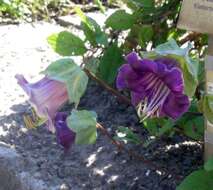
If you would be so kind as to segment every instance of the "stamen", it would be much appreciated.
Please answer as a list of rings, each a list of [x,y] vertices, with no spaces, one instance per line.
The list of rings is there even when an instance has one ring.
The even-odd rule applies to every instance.
[[[154,80],[152,80],[150,84],[146,87],[146,91],[147,90],[151,88],[153,88],[154,90],[155,86],[157,86],[162,82],[156,77],[155,76]]]
[[[148,74],[144,77],[142,81],[146,83],[147,84],[148,84],[155,78],[157,78],[152,74],[150,73]]]
[[[153,115],[153,116],[156,115],[156,116],[160,114],[160,112],[159,112],[161,107],[165,101],[167,97],[170,93],[170,89],[160,80],[156,77],[148,86],[146,89],[152,88],[153,89],[152,92],[153,96],[147,97],[139,104],[138,111],[140,118],[141,116],[142,121]],[[151,99],[151,101],[148,101],[148,99]],[[158,80],[160,81],[157,81]]]
[[[166,92],[163,96],[162,94],[162,98],[158,100],[161,100],[157,102],[156,105],[151,108],[150,109],[150,110],[152,114],[156,112],[157,110],[161,108],[162,105],[166,99],[170,92],[171,91],[166,91]]]
[[[160,99],[161,101],[163,97],[164,98],[167,94],[168,90],[168,88],[164,86],[161,92],[156,94],[157,97],[154,99],[154,101],[149,104],[150,109],[153,109],[153,106],[159,103]]]
[[[160,95],[161,93],[164,88],[164,84],[160,81],[159,85],[160,84],[160,86],[158,86],[156,93],[153,95],[155,96],[150,98],[152,99],[151,102],[148,104],[150,105],[154,104],[152,103],[155,102],[155,100],[159,97],[159,93]],[[155,89],[156,89],[156,88],[155,87]],[[154,92],[155,92],[155,91],[154,90]]]

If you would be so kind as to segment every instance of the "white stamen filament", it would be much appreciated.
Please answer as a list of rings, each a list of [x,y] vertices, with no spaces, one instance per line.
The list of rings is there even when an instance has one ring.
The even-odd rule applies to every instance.
[[[147,83],[148,84],[152,81],[153,81],[154,78],[155,80],[155,76],[153,74],[149,74],[143,78],[143,81]]]
[[[151,82],[146,88],[146,90],[151,89],[152,89],[152,93],[151,97],[147,97],[139,104],[138,109],[139,116],[141,117],[142,121],[155,114],[158,116],[160,115],[160,110],[165,101],[170,93],[170,89],[165,85],[163,81],[162,81],[156,77],[152,78],[151,76],[152,80]]]

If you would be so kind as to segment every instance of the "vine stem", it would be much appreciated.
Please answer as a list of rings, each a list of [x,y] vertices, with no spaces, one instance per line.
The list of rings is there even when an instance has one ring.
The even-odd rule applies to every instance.
[[[183,38],[178,41],[181,45],[182,45],[187,42],[190,41],[192,41],[196,39],[197,38],[201,37],[203,35],[200,33],[195,32],[191,32],[189,33]]]
[[[90,78],[95,81],[103,87],[109,92],[115,96],[121,101],[129,105],[132,105],[130,100],[125,96],[119,93],[118,91],[111,87],[106,83],[102,80],[98,78],[92,73],[87,69],[85,68],[83,69],[88,76]]]

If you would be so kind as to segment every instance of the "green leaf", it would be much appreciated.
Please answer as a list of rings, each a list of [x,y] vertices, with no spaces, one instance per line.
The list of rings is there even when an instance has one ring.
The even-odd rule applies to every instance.
[[[96,33],[96,40],[97,44],[103,45],[103,46],[107,47],[108,45],[108,38],[107,34],[103,33],[105,32],[99,32],[101,33]]]
[[[150,134],[156,136],[156,135],[158,132],[158,125],[159,127],[158,119],[152,118],[154,119],[148,119],[143,122],[144,127],[148,130]]]
[[[199,170],[194,172],[184,179],[184,181],[178,186],[176,190],[213,190],[213,172],[207,172],[204,170]]]
[[[205,116],[209,122],[213,123],[213,95],[206,95],[203,100],[203,107],[202,105],[203,111]]]
[[[94,4],[96,4],[98,6],[102,13],[105,13],[105,8],[100,0],[94,0]]]
[[[152,38],[154,34],[152,26],[146,25],[145,25],[140,29],[139,34],[139,43],[141,47],[146,47],[147,43],[150,41],[151,41]]]
[[[156,47],[155,51],[159,54],[162,55],[168,55],[172,54],[182,56],[180,55],[184,55],[185,56],[188,52],[189,48],[188,47],[184,49],[183,49],[179,47],[174,39],[170,39],[169,41]]]
[[[158,136],[159,137],[170,131],[173,127],[174,126],[174,122],[171,120],[163,118],[150,118],[152,119],[147,119],[143,122],[144,126],[149,132],[150,133],[155,136]]]
[[[74,72],[72,74],[68,79],[68,82],[66,83],[69,96],[70,102],[73,102],[77,104],[79,103],[80,99],[83,95],[84,94],[87,87],[88,81],[88,77],[83,70],[79,67],[80,68],[76,68]]]
[[[145,8],[153,8],[155,4],[154,0],[131,0],[134,2],[138,5]]]
[[[144,7],[149,7],[153,8],[155,5],[155,0],[142,0],[143,6]],[[140,1],[140,0],[136,0],[138,1]],[[135,0],[133,0],[135,1],[137,1]]]
[[[98,44],[106,46],[108,45],[108,39],[106,34],[101,29],[100,25],[93,19],[85,15],[83,11],[78,7],[76,7],[75,10],[78,15],[81,19],[81,26],[85,36],[86,36],[86,40],[88,40],[91,44],[91,45],[95,47]]]
[[[106,34],[101,30],[101,28],[96,21],[89,17],[87,17],[87,23],[86,23],[82,21],[81,26],[83,30],[85,37],[86,35],[86,40],[88,40],[91,44],[92,46],[96,46],[98,44],[106,46],[108,45],[108,38]]]
[[[126,3],[128,7],[134,10],[138,10],[139,8],[143,8],[143,10],[148,8],[151,9],[151,8],[153,9],[155,4],[154,0],[121,0],[125,3]]]
[[[199,116],[192,118],[188,118],[188,120],[180,127],[183,127],[184,133],[188,136],[195,140],[202,140],[204,135],[204,120],[203,116],[201,116],[197,117]]]
[[[92,27],[88,18],[81,9],[80,7],[75,7],[74,10],[79,17],[80,17],[82,22],[86,24],[91,30],[92,28]]]
[[[95,74],[97,73],[98,68],[100,64],[100,60],[97,58],[92,58],[90,59],[86,62],[85,67],[87,69],[91,72]]]
[[[164,119],[164,123],[159,130],[156,136],[160,137],[161,136],[165,134],[166,133],[170,132],[172,129],[174,125],[174,121],[173,121],[169,119],[165,120]]]
[[[134,143],[135,144],[140,144],[141,142],[140,138],[130,129],[126,127],[119,127],[117,132],[117,136],[114,137],[114,139],[121,141]]]
[[[172,39],[167,42],[158,46],[154,51],[160,55],[167,56],[176,59],[180,64],[180,66],[183,72],[183,74],[185,85],[185,93],[190,97],[192,97],[194,94],[196,90],[198,83],[198,78],[199,62],[190,58],[189,55],[190,46],[184,49],[180,48],[177,44],[175,40]]]
[[[123,64],[124,60],[122,56],[122,52],[120,48],[118,48],[117,44],[112,44],[114,45],[109,46],[106,51],[105,51],[103,56],[100,60],[100,77],[104,80],[110,84],[112,84],[114,81],[115,80],[118,68]]]
[[[128,8],[129,8],[135,11],[136,9],[137,11],[138,7],[132,0],[120,0],[128,6]]]
[[[90,43],[93,47],[97,45],[95,32],[89,27],[88,26],[88,25],[83,22],[81,22],[81,27],[83,31],[87,41],[91,42]]]
[[[80,111],[74,110],[68,118],[67,121],[69,128],[76,133],[75,143],[78,144],[92,144],[96,142],[97,134],[96,128],[97,120],[97,115],[95,112],[91,111],[84,110]]]
[[[65,59],[60,59],[56,61],[55,61],[48,66],[45,70],[40,73],[43,74],[44,74],[53,79],[62,82],[66,82],[69,77],[76,69],[77,68],[79,68],[79,66],[75,64],[75,63],[72,59],[68,58],[63,58]]]
[[[107,19],[105,22],[106,26],[109,27],[110,27],[115,30],[126,30],[132,27],[135,21],[135,19],[133,15],[127,13],[123,10],[118,10],[109,17]]]
[[[213,171],[213,157],[209,159],[204,165],[204,169],[208,172]]]
[[[201,113],[199,109],[199,101],[198,101],[194,99],[194,100],[191,101],[191,104],[189,110],[180,118],[176,121],[176,126],[180,127],[184,133],[186,135],[195,140],[203,140],[204,132],[204,118],[201,114],[201,116],[193,113]]]
[[[78,104],[80,100],[86,89],[88,82],[88,78],[84,71],[77,65],[76,65],[72,59],[66,58],[68,59],[61,59],[57,61],[54,62],[48,66],[46,70],[42,72],[42,73],[47,75],[48,77],[58,81],[62,82],[66,84],[69,96],[69,99],[71,103],[74,102],[72,103]]]
[[[80,18],[82,22],[83,23],[88,26],[89,29],[93,31],[97,30],[101,30],[101,29],[97,22],[93,19],[85,15],[84,13],[79,7],[75,7],[75,10],[77,14]]]
[[[52,34],[52,35],[48,37],[48,42],[54,50],[54,51],[63,56],[84,55],[83,54],[87,51],[85,45],[84,47],[84,42],[78,37],[71,33],[66,31],[64,31],[57,34]]]

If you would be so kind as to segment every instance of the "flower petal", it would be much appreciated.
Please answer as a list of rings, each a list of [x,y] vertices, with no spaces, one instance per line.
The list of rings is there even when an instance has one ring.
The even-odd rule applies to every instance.
[[[56,135],[58,143],[62,145],[65,149],[66,150],[68,150],[75,141],[75,133],[67,126],[66,121],[68,114],[65,112],[59,112],[56,114],[55,121]]]
[[[48,129],[54,132],[54,129],[52,120],[53,120],[58,109],[68,101],[68,95],[67,90],[65,84],[62,83],[54,80],[52,80],[46,77],[35,83],[28,83],[26,79],[21,75],[16,75],[17,81],[18,79],[18,84],[22,87],[29,97],[29,101],[30,103],[34,108],[39,116],[43,118],[46,118],[48,121],[47,125]]]
[[[154,61],[146,59],[145,59],[132,63],[130,63],[130,64],[135,71],[139,73],[147,72],[151,72],[156,73],[158,70],[157,64]]]
[[[137,64],[137,63],[139,60],[137,53],[133,52],[132,52],[126,56],[126,60],[128,64],[132,65]]]
[[[179,93],[183,93],[184,89],[183,78],[181,71],[179,68],[173,68],[172,70],[168,71],[164,78],[163,79],[163,80],[168,87],[174,92]]]
[[[120,90],[127,88],[126,80],[126,76],[128,72],[129,69],[131,69],[129,65],[127,64],[125,64],[120,67],[116,81],[116,87]]]
[[[167,68],[167,69],[171,69],[175,67],[178,67],[179,63],[174,59],[166,57],[161,57],[163,58],[159,58],[154,60],[156,63],[160,63],[165,65]]]
[[[161,111],[163,116],[164,114],[176,120],[177,119],[184,113],[188,110],[190,105],[189,98],[185,95],[182,94],[178,95],[175,94],[171,92],[164,103]]]
[[[144,100],[144,94],[142,93],[135,92],[131,92],[131,101],[133,106],[137,106],[141,101],[143,98]]]
[[[27,95],[29,95],[30,91],[29,93],[29,86],[28,88],[29,83],[28,82],[23,75],[18,74],[14,76],[16,77],[14,78],[16,78],[19,85],[20,85]]]
[[[135,87],[135,82],[139,80],[140,78],[140,76],[133,70],[129,64],[124,64],[124,66],[123,64],[119,70],[118,77],[117,75],[116,85],[119,90],[127,88],[132,89],[136,88]]]

